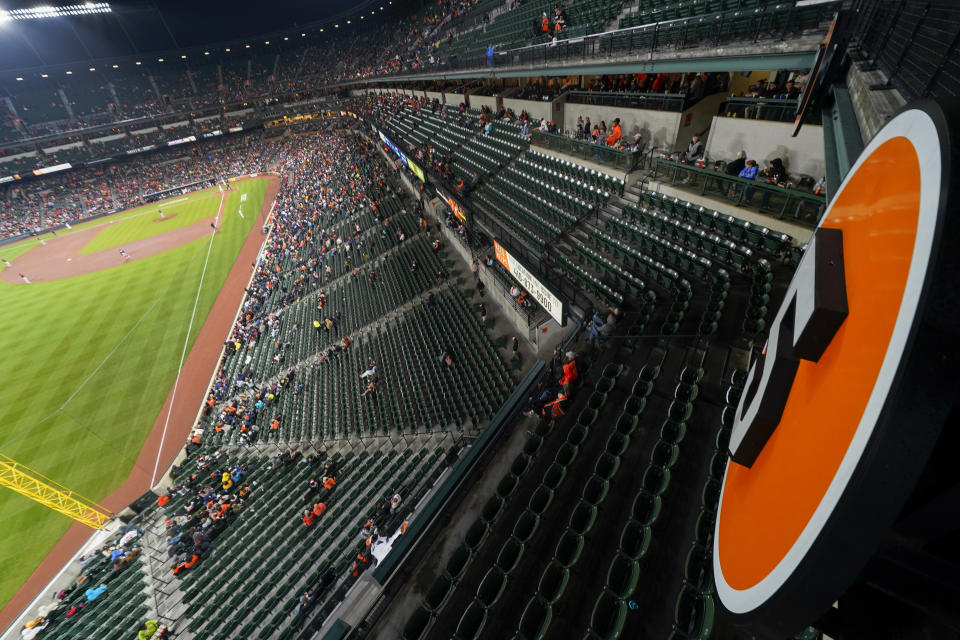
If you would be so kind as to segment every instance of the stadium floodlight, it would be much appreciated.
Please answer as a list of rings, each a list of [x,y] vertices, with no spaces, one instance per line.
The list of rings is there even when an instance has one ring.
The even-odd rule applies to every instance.
[[[136,61],[135,64],[137,66],[139,66],[143,63],[140,61]]]
[[[209,56],[210,54],[210,52],[209,51],[205,51],[204,54],[205,56]]]
[[[229,47],[224,50],[227,52],[231,52],[231,47],[230,49]]]
[[[104,2],[96,3],[89,2],[84,4],[60,6],[51,6],[47,5],[24,9],[0,10],[0,22],[11,20],[18,21],[34,19],[39,19],[111,13],[112,9],[109,3]]]
[[[96,70],[95,67],[91,67],[90,66],[89,71],[94,72]]]
[[[42,78],[47,78],[49,77],[48,74],[44,74],[46,73],[42,74],[41,75]]]
[[[269,39],[268,41],[265,41],[265,45],[269,45],[270,43]]]
[[[70,70],[65,71],[66,75],[71,75],[74,73]]]
[[[160,57],[162,58],[158,58],[158,62],[164,62],[164,58]]]
[[[114,64],[113,63],[112,68],[116,69],[120,66],[118,64]]]
[[[22,81],[25,79],[22,77],[16,77],[16,81]]]
[[[286,37],[283,38],[285,42],[286,41],[289,40],[289,37],[284,36]]]

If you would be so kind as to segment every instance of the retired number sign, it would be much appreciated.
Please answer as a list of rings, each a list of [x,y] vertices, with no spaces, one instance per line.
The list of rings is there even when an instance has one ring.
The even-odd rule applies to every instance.
[[[714,578],[719,602],[734,619],[771,637],[788,637],[819,618],[853,583],[895,521],[929,458],[956,395],[959,317],[957,300],[958,229],[956,113],[946,114],[937,104],[922,102],[902,110],[882,128],[864,150],[840,186],[809,245],[774,320],[764,352],[751,369],[736,413],[714,536]]]

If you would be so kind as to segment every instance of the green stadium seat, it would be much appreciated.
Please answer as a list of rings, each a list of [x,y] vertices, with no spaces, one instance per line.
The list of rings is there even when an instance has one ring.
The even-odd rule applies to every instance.
[[[410,617],[402,632],[402,640],[419,640],[424,637],[432,621],[432,616],[431,612],[419,605]]]
[[[469,562],[471,557],[471,553],[470,549],[463,545],[457,547],[447,562],[444,571],[444,575],[452,582],[458,580]]]
[[[642,523],[637,520],[631,519],[624,527],[622,531],[619,543],[618,552],[631,559],[638,560],[645,555],[649,546],[651,539],[651,527]]]
[[[614,594],[604,591],[597,599],[592,612],[588,633],[590,638],[598,640],[613,640],[619,637],[622,632],[626,618],[627,606],[622,600],[617,598]]]
[[[462,615],[457,626],[453,636],[454,640],[475,640],[480,637],[482,631],[487,620],[487,609],[482,606],[477,600],[473,600],[468,606]]]
[[[520,620],[518,631],[515,636],[516,640],[543,640],[546,636],[546,634],[552,620],[552,608],[538,597],[534,595],[527,603]]]
[[[434,581],[424,597],[423,606],[428,612],[435,614],[444,604],[451,590],[452,585],[452,581],[447,575],[440,575]]]
[[[554,555],[554,559],[563,566],[569,567],[576,563],[580,556],[583,549],[584,543],[583,535],[578,533],[574,530],[569,529],[565,531],[557,545]]]
[[[661,508],[661,500],[660,496],[642,490],[637,496],[634,502],[632,511],[633,519],[644,525],[651,525],[658,519]]]
[[[498,567],[494,566],[489,569],[478,587],[476,600],[483,608],[488,609],[495,605],[499,600],[502,595],[507,583],[507,574]]]
[[[622,554],[618,554],[614,559],[611,564],[608,571],[606,581],[606,589],[614,596],[621,600],[626,599],[632,594],[638,583],[640,574],[638,562],[632,558]]]
[[[524,543],[514,536],[510,536],[504,544],[499,553],[496,562],[496,566],[500,568],[504,573],[509,575],[514,569],[523,555],[525,547]]]

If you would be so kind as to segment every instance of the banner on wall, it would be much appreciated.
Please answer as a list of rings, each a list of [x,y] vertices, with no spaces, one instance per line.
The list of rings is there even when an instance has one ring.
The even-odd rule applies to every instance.
[[[405,163],[409,165],[409,161],[406,155],[389,140],[383,133],[384,132],[379,132],[379,136],[386,146],[391,149],[395,155]]]
[[[69,163],[63,163],[51,166],[32,170],[32,173],[37,176],[48,174],[65,170],[70,168],[73,166]]]
[[[547,286],[510,253],[498,242],[494,241],[494,250],[496,259],[518,282],[548,313],[560,326],[564,326],[565,306],[564,302]]]
[[[437,190],[438,194],[442,197],[454,215],[456,217],[464,223],[469,225],[468,217],[465,211],[455,199],[444,190],[438,187]]]
[[[421,182],[426,183],[425,176],[423,170],[408,157],[407,156],[406,161],[407,165],[411,172],[413,172]]]

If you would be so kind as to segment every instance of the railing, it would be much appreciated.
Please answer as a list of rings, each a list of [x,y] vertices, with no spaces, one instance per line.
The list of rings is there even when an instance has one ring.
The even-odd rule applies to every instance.
[[[751,207],[763,213],[772,214],[781,219],[811,227],[815,226],[824,212],[826,205],[826,197],[809,192],[729,175],[717,170],[707,169],[658,157],[654,164],[653,178],[691,190],[699,190],[700,194],[729,198],[736,206]]]
[[[641,152],[631,152],[600,145],[593,144],[559,135],[534,131],[532,135],[532,144],[626,172],[630,172],[642,168],[644,156]]]
[[[811,28],[830,18],[840,5],[838,0],[814,5],[800,5],[796,2],[786,2],[750,10],[732,10],[658,22],[548,43],[538,44],[496,52],[493,64],[494,68],[501,66],[541,67],[547,65],[616,59],[620,58],[634,60],[667,49],[671,50],[718,45],[735,41],[756,41],[764,39],[783,39]],[[461,58],[454,56],[416,70],[405,70],[379,77],[400,76],[446,70],[468,70],[486,67],[486,56],[477,54]]]
[[[784,122],[794,122],[799,101],[794,99],[756,98],[742,97],[731,97],[722,103],[718,112],[720,116]],[[818,119],[820,114],[816,114]]]
[[[960,87],[960,79],[955,71],[960,39],[957,35],[957,25],[960,20],[960,9],[955,2],[930,2],[926,0],[858,0],[853,4],[856,16],[853,39],[861,59],[866,63],[880,68],[888,78],[888,88],[896,88],[907,100],[929,97],[956,96]]]
[[[569,91],[567,101],[580,104],[611,106],[626,108],[630,108],[678,112],[683,111],[686,105],[686,94],[648,93],[600,92],[588,91]]]

